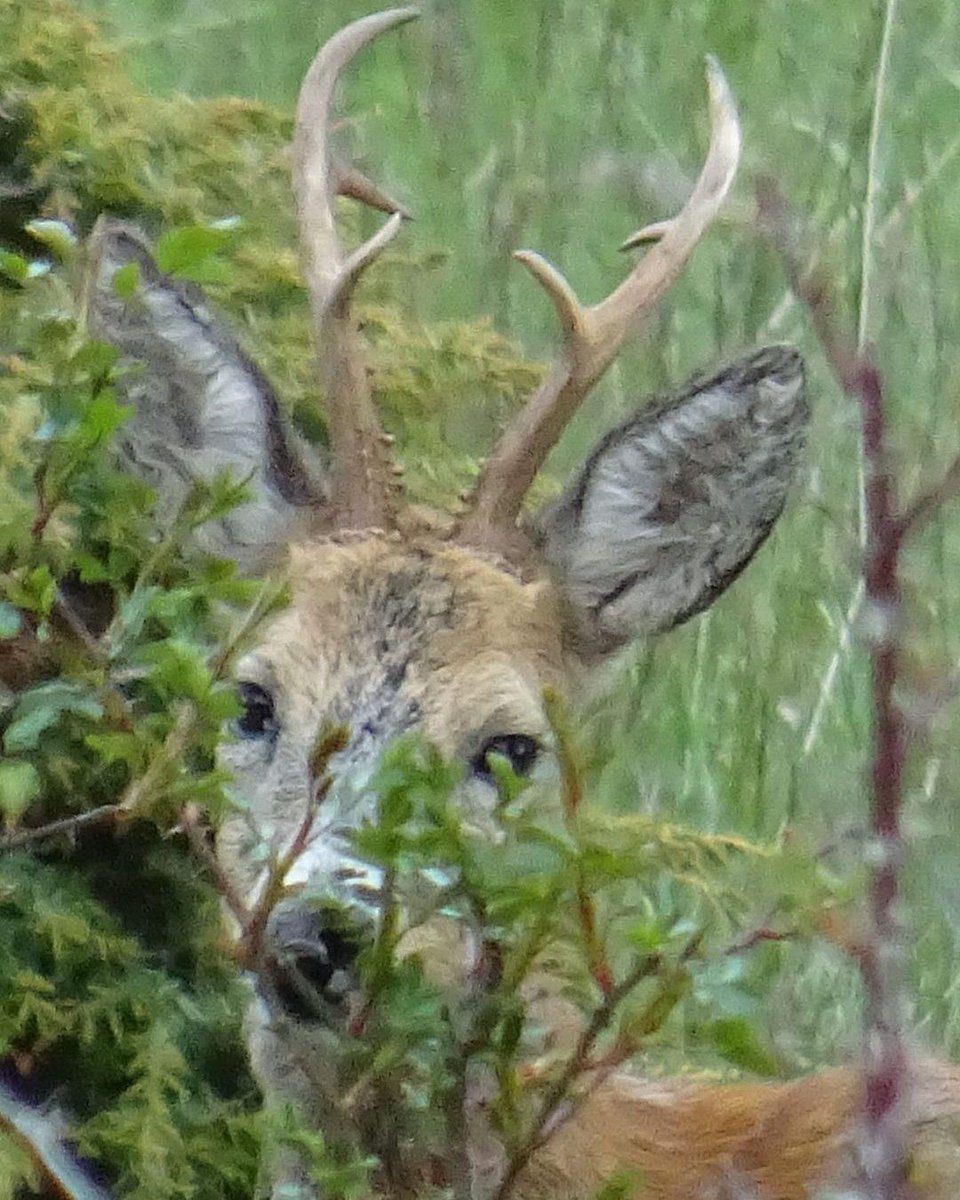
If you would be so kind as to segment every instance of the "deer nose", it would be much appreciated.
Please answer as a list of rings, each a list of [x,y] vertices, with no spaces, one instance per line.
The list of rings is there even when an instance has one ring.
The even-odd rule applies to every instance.
[[[358,989],[359,981],[356,969],[356,960],[365,939],[362,931],[349,922],[342,909],[280,905],[266,926],[263,980],[270,1000],[289,1016],[306,1021],[329,1020],[342,1010],[350,993]]]

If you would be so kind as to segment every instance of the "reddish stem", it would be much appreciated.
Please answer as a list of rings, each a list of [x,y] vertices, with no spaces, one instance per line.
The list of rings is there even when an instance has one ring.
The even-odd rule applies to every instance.
[[[907,1059],[902,1030],[902,932],[896,910],[900,892],[899,875],[903,854],[901,819],[906,739],[904,716],[894,697],[901,661],[902,588],[899,574],[903,527],[895,512],[894,487],[886,439],[886,426],[882,385],[875,367],[862,361],[854,380],[861,411],[866,482],[865,487],[867,541],[864,588],[876,625],[871,644],[873,705],[872,826],[877,857],[870,876],[872,935],[869,951],[861,959],[867,1006],[864,1053],[867,1067],[866,1100],[865,1168],[872,1195],[881,1200],[905,1195],[906,1139],[899,1111],[906,1083]]]
[[[765,185],[758,193],[762,223],[786,267],[794,291],[807,306],[827,360],[844,391],[859,406],[865,477],[866,543],[864,578],[868,609],[873,705],[871,784],[871,825],[875,854],[870,873],[870,934],[858,957],[865,990],[864,1058],[866,1079],[865,1116],[860,1148],[866,1195],[871,1200],[906,1200],[908,1151],[902,1104],[908,1084],[908,1063],[903,1032],[902,931],[897,914],[903,846],[901,817],[907,732],[904,716],[894,696],[902,658],[902,594],[900,556],[905,535],[915,518],[898,516],[882,383],[877,369],[843,333],[833,313],[830,290],[823,279],[800,272],[801,258],[792,244],[790,213],[774,185]],[[949,473],[943,484],[914,508],[923,517],[954,487]]]
[[[580,843],[578,818],[584,795],[581,765],[577,753],[575,739],[560,697],[548,689],[544,695],[549,720],[554,734],[561,777],[561,802],[565,823],[576,844]],[[597,929],[596,908],[589,888],[581,857],[577,864],[576,898],[577,911],[589,970],[592,978],[604,996],[609,996],[615,987],[615,978]]]

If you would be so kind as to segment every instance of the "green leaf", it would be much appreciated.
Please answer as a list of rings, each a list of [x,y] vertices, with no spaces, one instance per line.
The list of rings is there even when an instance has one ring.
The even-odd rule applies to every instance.
[[[162,642],[155,643],[144,650],[143,659],[152,664],[151,678],[157,684],[172,694],[186,697],[197,702],[204,701],[210,690],[212,680],[204,652],[201,648],[182,639],[170,638]]]
[[[493,777],[498,793],[500,806],[508,806],[514,803],[529,785],[529,780],[517,775],[514,770],[508,758],[504,755],[495,752],[488,754],[486,761],[488,769]]]
[[[56,582],[48,566],[44,564],[20,576],[8,576],[5,582],[8,598],[16,605],[42,617],[46,617],[52,608],[56,593]]]
[[[110,573],[100,560],[92,554],[79,548],[74,555],[74,562],[81,581],[85,583],[96,583],[108,581],[110,577]]]
[[[14,826],[30,805],[39,796],[40,784],[39,776],[33,765],[24,761],[9,761],[0,764],[0,813],[7,828]]]
[[[124,638],[134,639],[140,636],[147,620],[151,616],[152,606],[157,597],[163,593],[161,588],[154,586],[140,586],[122,601],[114,624],[123,632]]]
[[[84,342],[71,357],[70,362],[71,367],[76,371],[92,377],[105,377],[117,363],[119,356],[117,349],[106,341],[90,340]]]
[[[729,1062],[738,1067],[758,1074],[770,1076],[778,1074],[778,1065],[772,1051],[762,1043],[755,1029],[743,1018],[732,1017],[715,1020],[708,1027],[709,1037],[718,1052]]]
[[[77,685],[62,681],[54,681],[34,688],[23,694],[14,711],[13,718],[4,735],[4,748],[7,754],[36,749],[41,734],[56,724],[64,713],[72,713],[95,719],[102,717],[103,709],[99,701]]]
[[[178,513],[177,523],[187,529],[195,528],[211,520],[219,519],[250,498],[250,493],[247,486],[250,476],[238,481],[229,469],[220,472],[211,480],[195,480]]]
[[[114,274],[112,283],[116,295],[123,300],[130,300],[136,295],[140,282],[140,268],[138,262],[132,261],[119,268]]]
[[[81,431],[91,444],[97,444],[109,438],[119,426],[123,424],[130,410],[118,404],[111,388],[104,388],[93,396],[85,409],[81,425]]]
[[[29,275],[29,262],[20,255],[0,249],[0,272],[15,282],[22,284],[26,281]]]
[[[9,639],[15,637],[20,631],[22,624],[21,614],[15,606],[6,601],[0,600],[0,639]]]
[[[160,238],[157,244],[155,255],[158,266],[166,273],[200,283],[223,282],[227,273],[226,265],[215,260],[215,256],[229,240],[229,231],[201,225],[191,225],[170,230]]]
[[[61,261],[68,262],[75,257],[77,248],[77,238],[70,226],[62,221],[38,218],[27,223],[25,228],[28,233],[47,248]]]
[[[644,954],[652,953],[662,948],[670,940],[670,932],[663,922],[655,920],[644,920],[631,925],[625,932],[626,937],[631,945],[638,951]]]
[[[119,732],[89,734],[83,741],[106,762],[122,761],[133,771],[142,769],[147,747],[143,736]]]

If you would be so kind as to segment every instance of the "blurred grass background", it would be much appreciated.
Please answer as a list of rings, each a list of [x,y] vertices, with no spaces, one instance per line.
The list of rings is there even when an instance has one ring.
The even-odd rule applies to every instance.
[[[857,418],[827,373],[804,314],[789,296],[779,265],[755,235],[754,183],[773,175],[809,228],[810,247],[838,287],[838,316],[874,349],[886,380],[905,495],[932,479],[958,451],[960,286],[960,11],[952,0],[895,3],[759,0],[524,0],[426,1],[421,21],[367,51],[351,77],[344,123],[362,164],[410,206],[416,218],[404,238],[425,269],[403,275],[404,301],[423,320],[486,313],[539,358],[553,345],[552,312],[509,253],[520,246],[537,247],[564,270],[582,297],[593,300],[614,286],[628,266],[616,248],[630,231],[675,209],[698,168],[706,138],[703,55],[717,54],[739,99],[746,155],[734,200],[661,311],[614,367],[553,458],[556,471],[582,457],[597,432],[684,375],[767,340],[795,341],[807,355],[815,414],[808,463],[792,506],[756,563],[715,609],[665,640],[634,652],[597,708],[593,737],[602,740],[600,791],[606,802],[765,839],[794,828],[812,845],[828,844],[863,819],[870,711],[857,589],[860,554]],[[960,655],[960,504],[932,520],[908,555],[909,669],[902,700],[918,718],[906,813],[911,839],[909,940],[916,1027],[925,1044],[960,1054],[960,858],[956,702],[932,707],[931,695],[949,692]],[[317,41],[372,7],[357,0],[86,0],[86,7],[120,38],[139,84],[161,93],[242,94],[289,108]],[[827,946],[792,949],[766,1006],[776,1043],[795,1063],[837,1059],[857,1047],[856,984],[847,965]]]

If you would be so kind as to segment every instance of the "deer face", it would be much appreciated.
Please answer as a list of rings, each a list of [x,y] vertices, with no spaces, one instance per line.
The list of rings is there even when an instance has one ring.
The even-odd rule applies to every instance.
[[[710,66],[712,145],[688,205],[674,218],[638,232],[626,244],[654,244],[609,298],[585,308],[550,264],[526,251],[517,256],[547,289],[560,317],[565,345],[548,377],[494,449],[464,510],[453,518],[425,519],[400,503],[348,305],[355,281],[401,225],[398,206],[331,156],[328,144],[329,104],[338,72],[371,37],[412,15],[398,10],[354,23],[324,46],[303,83],[294,142],[294,179],[302,222],[304,263],[322,369],[332,455],[324,464],[293,435],[267,382],[192,288],[161,275],[137,231],[103,220],[93,238],[89,311],[92,329],[140,365],[124,384],[134,413],[122,447],[132,467],[157,485],[161,507],[174,510],[191,480],[228,467],[250,481],[252,500],[205,531],[205,544],[252,572],[287,571],[292,585],[292,604],[264,632],[261,644],[238,668],[237,687],[244,710],[222,752],[235,781],[239,813],[222,829],[217,853],[239,893],[254,901],[264,886],[263,847],[282,857],[294,844],[315,795],[311,767],[318,736],[335,723],[349,729],[347,744],[331,763],[335,778],[285,874],[288,888],[308,883],[314,906],[308,910],[293,892],[278,905],[269,933],[280,947],[306,947],[323,990],[350,947],[324,939],[322,900],[363,918],[376,910],[377,872],[356,858],[350,835],[376,811],[369,781],[383,748],[401,734],[418,731],[463,765],[461,800],[466,820],[483,830],[496,798],[485,759],[494,750],[507,756],[519,774],[549,772],[549,742],[542,698],[545,686],[569,690],[581,671],[637,637],[666,630],[702,610],[741,572],[779,517],[801,448],[806,416],[801,361],[789,347],[764,348],[644,409],[603,438],[557,502],[536,514],[520,515],[524,493],[576,406],[607,367],[629,330],[675,279],[730,188],[739,154],[739,126],[720,69]],[[393,212],[380,233],[347,257],[338,244],[333,216],[338,190]],[[132,261],[139,267],[137,296],[124,301],[113,286],[114,272]]]
[[[250,841],[273,841],[278,852],[288,846],[310,805],[312,751],[323,730],[338,724],[349,729],[347,745],[334,759],[336,779],[323,801],[305,846],[286,878],[362,913],[376,907],[377,873],[354,858],[350,835],[375,813],[376,799],[368,786],[383,749],[403,733],[421,732],[447,756],[463,763],[462,805],[466,819],[480,827],[488,819],[496,795],[486,758],[493,749],[511,760],[518,774],[529,775],[546,751],[547,727],[542,705],[543,688],[560,686],[565,675],[553,589],[543,582],[523,583],[509,572],[456,548],[425,540],[413,544],[372,536],[360,542],[307,544],[292,555],[293,602],[265,633],[261,646],[238,665],[238,687],[245,710],[222,753],[245,803],[245,819],[231,823],[221,838],[221,854],[247,895],[257,888],[257,870],[250,867]]]

